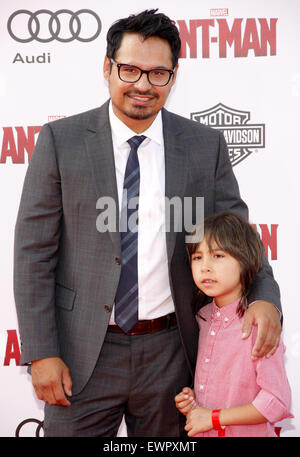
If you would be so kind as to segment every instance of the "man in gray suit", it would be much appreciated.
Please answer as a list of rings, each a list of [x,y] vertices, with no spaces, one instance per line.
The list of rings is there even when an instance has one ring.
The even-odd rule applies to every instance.
[[[174,23],[164,15],[152,10],[115,22],[108,32],[103,74],[109,85],[110,99],[102,107],[45,125],[40,133],[26,176],[15,232],[15,271],[14,288],[22,346],[21,364],[31,364],[32,381],[38,397],[46,402],[44,427],[46,436],[116,436],[124,413],[129,436],[184,436],[184,417],[175,409],[174,396],[192,382],[197,350],[198,330],[192,307],[193,283],[186,253],[184,229],[176,231],[173,223],[166,233],[161,229],[168,221],[160,198],[177,199],[204,197],[205,215],[229,209],[247,218],[247,207],[241,199],[229,159],[224,138],[219,132],[171,113],[163,108],[177,75],[180,38]],[[254,323],[259,328],[253,357],[271,354],[276,350],[281,329],[279,290],[266,259],[249,296],[249,307],[243,331],[248,336]],[[131,230],[127,221],[122,231],[117,222],[129,208],[129,200],[123,197],[127,194],[138,198],[138,230]],[[116,202],[115,226],[105,231],[99,221],[100,209],[106,211],[102,200]]]

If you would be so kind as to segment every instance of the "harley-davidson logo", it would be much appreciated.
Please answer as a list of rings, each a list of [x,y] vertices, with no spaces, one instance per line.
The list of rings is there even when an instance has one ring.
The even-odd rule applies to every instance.
[[[250,112],[234,109],[220,103],[211,108],[203,111],[191,113],[191,119],[220,130],[223,133],[228,146],[228,150],[232,166],[238,164],[253,152],[265,147],[265,124],[249,124],[250,116]]]

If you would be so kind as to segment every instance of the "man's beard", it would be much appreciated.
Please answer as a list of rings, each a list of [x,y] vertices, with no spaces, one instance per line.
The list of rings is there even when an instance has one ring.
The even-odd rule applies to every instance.
[[[154,110],[155,111],[147,111],[147,107],[141,106],[136,106],[132,108],[133,112],[127,111],[122,111],[124,115],[132,119],[139,120],[144,120],[152,117],[158,113]],[[150,92],[142,93],[136,90],[131,90],[126,93],[124,96],[137,94],[138,95],[145,96],[149,95],[155,98],[159,98],[159,96],[154,92],[148,91]]]
[[[152,112],[145,113],[141,112],[140,113],[136,112],[137,113],[131,112],[133,113],[129,112],[123,111],[123,114],[132,119],[139,120],[144,120],[149,118],[158,113],[152,111]],[[136,109],[137,109],[141,108],[140,112],[145,107],[136,107]]]

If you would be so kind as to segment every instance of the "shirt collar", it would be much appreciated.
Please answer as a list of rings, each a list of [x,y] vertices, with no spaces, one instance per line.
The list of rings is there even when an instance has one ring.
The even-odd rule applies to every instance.
[[[221,320],[223,324],[225,327],[229,325],[234,319],[238,317],[238,314],[236,313],[240,298],[238,298],[238,299],[231,303],[227,305],[220,308],[216,305],[215,301],[213,299],[212,306],[212,320]]]
[[[137,134],[133,131],[124,123],[117,117],[113,111],[111,100],[109,106],[109,117],[113,139],[113,142],[119,147],[125,146],[128,147],[127,140],[136,135]],[[148,141],[152,140],[159,144],[159,145],[163,145],[163,136],[162,119],[161,112],[160,110],[155,119],[148,129],[139,134],[147,137]]]

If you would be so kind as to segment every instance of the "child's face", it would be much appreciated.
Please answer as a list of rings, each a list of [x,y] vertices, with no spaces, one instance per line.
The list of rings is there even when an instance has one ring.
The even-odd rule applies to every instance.
[[[204,237],[202,241],[198,246],[196,251],[191,255],[191,267],[194,280],[198,288],[207,295],[215,298],[216,304],[220,307],[231,303],[239,298],[242,293],[242,289],[240,279],[240,264],[236,259],[226,252],[221,250],[214,242],[210,251]]]

